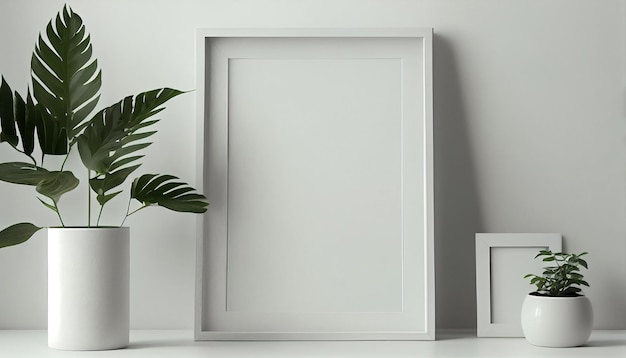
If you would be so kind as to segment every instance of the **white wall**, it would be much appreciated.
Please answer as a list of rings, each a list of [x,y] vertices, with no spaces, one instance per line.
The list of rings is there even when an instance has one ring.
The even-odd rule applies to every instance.
[[[591,289],[586,290],[596,309],[596,328],[626,328],[626,251],[625,120],[624,115],[626,8],[625,1],[556,0],[543,2],[520,0],[405,0],[261,0],[95,1],[75,0],[70,3],[87,24],[104,77],[102,104],[109,104],[126,95],[163,86],[192,90],[196,86],[194,40],[196,27],[434,27],[435,80],[437,328],[468,328],[475,327],[474,232],[563,232],[566,251],[589,251]],[[127,222],[132,228],[131,325],[135,328],[191,328],[193,324],[195,216],[174,214],[156,208],[142,212]],[[0,251],[0,328],[43,328],[46,324],[46,244],[43,232],[26,244]],[[63,1],[22,0],[0,2],[0,71],[15,89],[24,90],[28,77],[29,59],[37,34],[63,5]],[[140,171],[173,173],[195,185],[195,97],[190,94],[173,100],[159,125],[159,132]],[[19,221],[32,221],[42,225],[55,225],[54,216],[38,204],[30,189],[0,184],[0,228]],[[84,189],[63,199],[63,207],[72,224],[83,224]],[[19,159],[5,144],[0,147],[1,161]],[[106,218],[115,223],[119,217],[113,209]]]

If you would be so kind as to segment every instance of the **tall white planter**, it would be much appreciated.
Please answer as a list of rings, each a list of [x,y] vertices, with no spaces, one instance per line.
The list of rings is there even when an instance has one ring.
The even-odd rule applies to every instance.
[[[106,350],[126,347],[129,342],[129,228],[48,228],[48,343],[51,348],[66,350]]]

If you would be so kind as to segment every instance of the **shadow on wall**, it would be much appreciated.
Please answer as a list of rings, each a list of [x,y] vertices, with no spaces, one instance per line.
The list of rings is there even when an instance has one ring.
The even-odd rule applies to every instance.
[[[476,329],[475,249],[475,232],[482,232],[482,222],[474,161],[472,157],[468,126],[454,50],[449,42],[443,37],[435,35],[433,41],[434,116],[435,194],[435,256],[436,290],[436,329]]]

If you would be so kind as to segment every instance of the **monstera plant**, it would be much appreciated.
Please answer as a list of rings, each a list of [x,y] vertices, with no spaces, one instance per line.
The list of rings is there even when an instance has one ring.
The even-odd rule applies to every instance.
[[[78,152],[86,173],[88,204],[87,227],[98,227],[104,205],[123,192],[120,188],[140,165],[141,151],[152,144],[145,140],[157,132],[149,129],[159,120],[151,118],[163,110],[165,102],[185,92],[169,88],[161,88],[126,97],[114,104],[95,112],[100,97],[101,75],[97,60],[92,56],[92,46],[81,17],[66,5],[47,26],[44,34],[40,34],[31,58],[31,84],[25,96],[12,89],[2,76],[0,88],[0,142],[5,142],[25,157],[25,161],[0,163],[0,181],[34,187],[40,202],[57,215],[61,226],[65,226],[59,203],[63,195],[77,188],[80,180],[65,165],[72,152]],[[133,213],[150,206],[161,206],[175,211],[198,213],[205,212],[208,204],[205,197],[173,175],[145,174],[131,181],[128,209],[121,224]],[[26,241],[42,227],[23,221],[0,231],[0,247],[18,244]],[[58,168],[45,168],[46,156],[62,156],[62,162]],[[100,208],[98,214],[91,213],[93,196]],[[130,211],[133,198],[139,202],[138,208]]]

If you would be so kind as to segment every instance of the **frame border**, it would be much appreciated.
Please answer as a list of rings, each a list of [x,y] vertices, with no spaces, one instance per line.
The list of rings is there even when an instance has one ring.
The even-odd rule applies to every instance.
[[[477,337],[523,337],[521,326],[521,321],[519,324],[501,323],[491,323],[491,299],[492,295],[491,284],[491,249],[496,247],[519,248],[546,247],[555,252],[560,252],[562,249],[562,235],[558,233],[476,233],[476,286],[477,308]]]
[[[348,28],[344,29],[330,28],[308,29],[257,29],[235,28],[209,28],[196,30],[196,106],[197,113],[196,136],[197,151],[196,164],[197,173],[196,178],[199,187],[204,187],[205,159],[205,122],[208,118],[205,109],[205,86],[208,82],[208,75],[206,71],[206,39],[224,37],[235,38],[316,37],[322,38],[343,37],[369,37],[380,38],[384,37],[415,38],[422,39],[423,49],[423,95],[424,163],[424,204],[424,243],[425,311],[425,331],[381,332],[368,332],[364,333],[350,332],[224,332],[203,330],[204,305],[206,292],[203,278],[207,263],[204,256],[206,216],[198,216],[196,230],[196,269],[194,333],[195,340],[435,340],[435,334],[434,214],[433,115],[433,93],[432,28]]]

